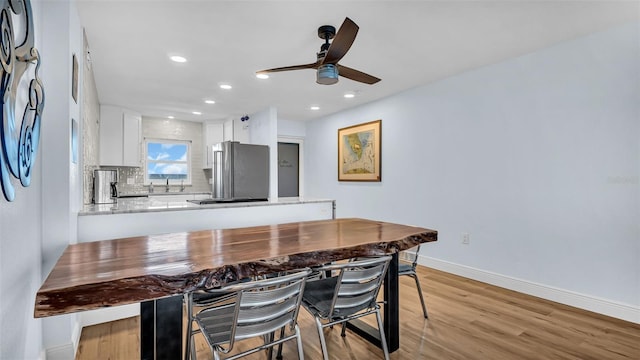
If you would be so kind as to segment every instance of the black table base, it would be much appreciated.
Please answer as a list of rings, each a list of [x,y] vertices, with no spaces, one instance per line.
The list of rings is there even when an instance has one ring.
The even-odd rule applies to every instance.
[[[182,358],[183,316],[183,296],[179,295],[175,296],[154,300],[141,303],[141,360],[177,360]]]

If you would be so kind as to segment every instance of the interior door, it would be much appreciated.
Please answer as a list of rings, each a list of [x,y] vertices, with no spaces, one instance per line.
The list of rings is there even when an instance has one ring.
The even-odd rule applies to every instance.
[[[299,144],[294,143],[278,142],[278,197],[299,197]]]

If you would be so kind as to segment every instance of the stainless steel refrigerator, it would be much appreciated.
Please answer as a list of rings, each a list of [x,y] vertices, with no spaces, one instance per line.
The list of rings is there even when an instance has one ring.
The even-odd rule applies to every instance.
[[[265,145],[243,144],[238,142],[226,141],[213,146],[213,166],[212,170],[213,184],[213,199],[221,201],[246,201],[267,200],[269,195],[269,147]]]

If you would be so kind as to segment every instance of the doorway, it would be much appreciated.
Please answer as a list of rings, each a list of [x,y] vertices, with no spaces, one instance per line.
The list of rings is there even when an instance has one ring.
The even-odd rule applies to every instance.
[[[278,197],[300,197],[300,143],[284,142],[278,142]]]

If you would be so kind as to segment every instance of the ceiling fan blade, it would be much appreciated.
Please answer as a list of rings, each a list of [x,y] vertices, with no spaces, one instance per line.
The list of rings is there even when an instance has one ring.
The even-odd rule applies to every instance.
[[[278,72],[285,71],[295,70],[308,69],[316,69],[319,65],[318,61],[315,63],[307,64],[290,66],[282,67],[275,68],[258,71],[256,72],[257,74],[262,73]]]
[[[328,50],[326,55],[322,61],[323,64],[336,64],[347,52],[349,50],[355,39],[359,28],[352,20],[347,17],[336,34]]]
[[[352,80],[368,84],[374,84],[380,81],[381,79],[354,69],[340,65],[337,65],[338,71],[339,76],[345,77]]]

